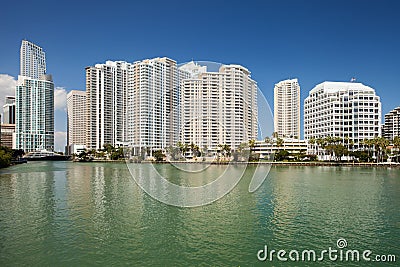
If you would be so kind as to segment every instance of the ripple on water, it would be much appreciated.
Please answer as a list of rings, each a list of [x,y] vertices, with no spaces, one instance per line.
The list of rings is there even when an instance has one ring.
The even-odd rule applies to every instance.
[[[345,238],[350,248],[369,249],[383,253],[400,254],[399,240],[400,236],[400,217],[398,210],[400,203],[400,170],[305,167],[274,167],[260,189],[252,194],[247,191],[252,172],[247,173],[235,189],[223,198],[210,205],[187,209],[168,206],[152,199],[138,188],[131,178],[124,164],[97,163],[87,164],[63,162],[53,163],[44,163],[19,165],[0,171],[0,266],[17,265],[69,265],[196,266],[257,266],[256,252],[265,245],[275,249],[326,249],[330,246],[334,247],[338,238]],[[176,169],[166,165],[159,165],[163,172],[190,183],[190,178],[181,176]],[[206,169],[209,174],[219,174],[219,166],[211,166]],[[346,266],[357,266],[349,262]]]

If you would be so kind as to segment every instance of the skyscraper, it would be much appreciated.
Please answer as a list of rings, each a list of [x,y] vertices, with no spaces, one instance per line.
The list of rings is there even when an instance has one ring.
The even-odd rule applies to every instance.
[[[45,150],[52,151],[54,148],[54,85],[51,75],[46,75],[46,69],[45,54],[42,48],[24,39],[21,46],[21,57],[20,61],[21,65],[21,75],[19,75],[16,90],[16,148],[25,150],[25,152],[40,150]]]
[[[297,79],[291,79],[289,80],[285,80],[275,84],[274,91],[274,130],[278,135],[278,137],[282,138],[286,137],[300,139],[300,87]]]
[[[239,65],[224,65],[220,67],[218,72],[207,72],[206,69],[194,68],[198,74],[182,81],[181,110],[182,114],[181,131],[181,139],[183,143],[189,144],[193,143],[197,145],[202,149],[206,147],[208,151],[216,151],[219,144],[227,144],[233,149],[237,147],[242,143],[257,138],[257,117],[258,113],[257,104],[257,85],[255,81],[251,79],[250,71]],[[188,69],[185,65],[180,68]]]
[[[45,53],[42,48],[33,43],[26,40],[23,40],[21,44],[20,53],[20,75],[23,76],[29,77],[32,79],[41,79],[44,74],[46,74],[46,66]]]
[[[69,154],[78,154],[78,149],[82,149],[86,147],[86,133],[87,129],[86,125],[87,119],[86,113],[87,109],[86,100],[86,91],[71,90],[67,95],[67,142],[68,150]]]
[[[6,124],[15,124],[15,97],[13,96],[7,96],[5,100],[5,103],[3,107],[3,123]]]
[[[381,135],[387,139],[392,141],[396,136],[400,136],[400,107],[397,107],[385,115],[385,122],[383,128],[383,134]]]
[[[310,92],[304,103],[304,133],[306,141],[312,138],[337,137],[347,139],[353,142],[352,149],[356,150],[360,148],[364,139],[372,139],[380,135],[381,131],[381,106],[380,97],[377,96],[374,89],[361,83],[347,82],[324,82],[314,87]],[[324,153],[320,149],[318,153]]]
[[[108,61],[104,64],[98,64],[86,68],[86,88],[87,110],[87,128],[86,145],[88,149],[99,149],[103,148],[104,144],[110,144],[114,146],[118,146],[123,145],[126,139],[126,95],[128,70],[132,64],[122,61]]]
[[[176,144],[179,138],[180,108],[180,81],[189,77],[189,73],[178,68],[175,60],[164,57],[134,62],[129,72],[127,104],[128,139],[129,143],[133,148],[136,155],[140,154],[142,149],[148,148],[155,149],[162,149],[168,146]]]

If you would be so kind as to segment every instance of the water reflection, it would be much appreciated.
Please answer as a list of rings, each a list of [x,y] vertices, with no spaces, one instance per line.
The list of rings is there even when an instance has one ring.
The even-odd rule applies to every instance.
[[[350,248],[369,249],[382,253],[400,254],[400,217],[398,210],[400,203],[400,170],[332,168],[274,167],[260,189],[251,195],[247,190],[255,167],[249,166],[242,180],[229,194],[210,205],[194,208],[176,208],[156,201],[143,192],[133,181],[125,164],[43,162],[16,166],[0,171],[0,266],[17,265],[120,265],[155,266],[197,266],[206,263],[217,266],[254,266],[258,264],[255,253],[266,244],[277,249],[323,249],[334,245],[338,237],[346,238]],[[197,185],[208,183],[216,176],[224,172],[224,168],[220,166],[210,166],[204,175],[188,177],[179,172],[172,166],[164,164],[155,166],[161,173],[176,184]],[[136,175],[153,188],[166,195],[171,194],[155,182],[145,164],[137,164]]]

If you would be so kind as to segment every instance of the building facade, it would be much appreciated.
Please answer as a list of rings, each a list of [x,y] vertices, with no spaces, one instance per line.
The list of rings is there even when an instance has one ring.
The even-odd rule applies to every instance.
[[[382,136],[389,140],[393,141],[394,137],[399,136],[400,136],[400,107],[397,107],[385,115],[385,121],[383,127],[383,131]]]
[[[274,130],[279,138],[293,138],[300,139],[300,87],[297,79],[291,79],[287,80],[281,81],[275,85],[274,90]]]
[[[126,138],[126,95],[128,70],[132,64],[122,61],[108,61],[104,64],[98,64],[86,68],[86,99],[87,103],[86,110],[87,118],[86,125],[87,129],[86,140],[86,145],[88,149],[102,149],[105,144],[110,144],[114,146],[119,146],[123,145]]]
[[[3,107],[3,123],[6,124],[15,124],[15,96],[7,96],[5,100],[5,103]]]
[[[78,146],[76,145],[80,145],[80,147],[86,147],[86,137],[87,129],[86,125],[87,119],[86,110],[87,112],[86,99],[86,91],[72,90],[67,95],[67,140],[68,154],[72,154],[76,152],[73,148]]]
[[[374,89],[361,83],[343,82],[324,82],[314,87],[309,93],[309,95],[304,102],[304,135],[306,140],[322,138],[329,136],[336,137],[352,141],[354,150],[361,148],[363,140],[368,139],[372,139],[381,135],[381,106],[380,97],[377,96]],[[318,153],[325,153],[320,148]],[[308,152],[315,154],[316,150]]]
[[[24,39],[21,44],[20,53],[20,75],[23,76],[29,77],[33,79],[41,79],[42,76],[46,74],[46,62],[45,53],[42,48],[35,44]]]
[[[133,149],[135,155],[141,154],[143,149],[163,149],[169,146],[176,145],[179,138],[180,108],[180,81],[188,77],[188,73],[177,68],[176,61],[165,57],[161,58],[147,59],[140,61],[134,62],[129,72],[127,104],[128,140],[129,144]]]
[[[181,141],[186,144],[190,145],[192,143],[198,145],[200,149],[206,149],[209,151],[218,151],[218,144],[228,144],[233,150],[242,143],[257,138],[257,117],[258,113],[257,104],[257,83],[251,79],[250,72],[245,68],[239,65],[222,65],[218,72],[207,72],[206,69],[194,68],[198,74],[182,81],[181,110],[182,117],[181,128]]]
[[[1,136],[0,143],[1,146],[5,146],[11,148],[15,148],[15,124],[1,124],[0,127]]]
[[[23,39],[21,47],[21,75],[19,75],[16,90],[15,103],[16,101],[16,149],[22,149],[26,152],[41,150],[54,151],[54,85],[51,75],[46,75],[46,64],[43,50],[38,46]]]
[[[306,154],[307,152],[308,146],[306,141],[304,140],[289,138],[284,138],[282,144],[283,145],[278,146],[276,140],[272,139],[268,142],[263,141],[259,141],[255,142],[254,153],[260,154],[260,158],[268,159],[271,155],[278,153],[278,152],[283,150],[288,151],[290,156],[297,154]]]

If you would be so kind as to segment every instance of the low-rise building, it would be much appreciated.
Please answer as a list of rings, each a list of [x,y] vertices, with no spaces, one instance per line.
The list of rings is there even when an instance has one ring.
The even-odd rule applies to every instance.
[[[281,139],[283,140],[282,144],[278,144],[277,139],[272,139],[268,142],[262,141],[257,141],[255,142],[255,146],[253,150],[256,153],[260,155],[260,158],[268,158],[271,154],[275,154],[283,150],[289,152],[289,155],[302,154],[306,154],[307,152],[307,142],[304,140],[295,139],[289,138],[284,138],[286,139]]]
[[[0,141],[2,146],[5,146],[11,148],[15,148],[15,124],[1,124],[1,137]]]

